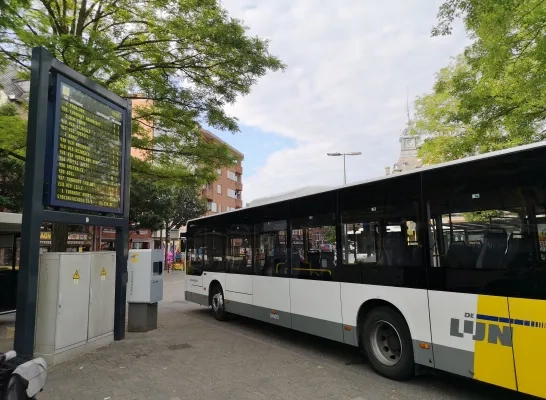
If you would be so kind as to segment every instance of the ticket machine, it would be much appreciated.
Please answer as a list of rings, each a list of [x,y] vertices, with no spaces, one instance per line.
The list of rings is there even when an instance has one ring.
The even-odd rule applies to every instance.
[[[128,268],[127,297],[128,307],[128,330],[131,332],[146,332],[157,328],[157,323],[158,315],[157,310],[158,302],[163,299],[163,251],[160,249],[132,249],[129,251]]]

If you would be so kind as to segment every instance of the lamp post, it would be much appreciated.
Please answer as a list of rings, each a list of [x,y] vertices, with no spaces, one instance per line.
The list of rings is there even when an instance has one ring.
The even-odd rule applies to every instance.
[[[343,153],[337,152],[333,152],[331,153],[327,153],[328,156],[343,156],[344,180],[344,185],[346,185],[346,156],[355,156],[363,154],[360,152],[351,152]]]
[[[343,153],[337,152],[333,152],[331,153],[327,153],[328,156],[343,156],[344,178],[344,185],[346,185],[346,156],[355,156],[363,154],[360,152],[351,152]],[[343,235],[345,240],[344,241],[345,243],[342,242],[342,248],[345,247],[344,256],[344,261],[348,263],[348,250],[349,244],[347,232],[347,225],[343,223]],[[343,246],[344,243],[345,246]],[[356,242],[355,245],[356,247]],[[356,263],[356,258],[355,261]]]

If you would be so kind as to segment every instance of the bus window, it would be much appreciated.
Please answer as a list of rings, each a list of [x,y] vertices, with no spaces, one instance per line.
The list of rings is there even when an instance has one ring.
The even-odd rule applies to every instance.
[[[187,275],[196,275],[200,276],[203,272],[203,267],[204,261],[206,257],[205,250],[205,234],[196,234],[196,235],[189,237],[187,241],[186,260],[187,258]]]
[[[335,251],[336,243],[335,214],[333,214],[314,216],[312,215],[300,218],[296,218],[291,221],[292,225],[291,248],[292,276],[304,279],[333,280],[332,279],[336,262]]]
[[[467,190],[452,194],[445,198],[436,198],[427,203],[429,218],[429,232],[431,239],[431,289],[471,293],[507,296],[526,297],[531,291],[533,277],[532,268],[545,261],[539,255],[540,243],[540,213],[544,210],[535,203],[542,197],[540,192],[527,188],[500,187],[495,189]]]
[[[224,247],[225,235],[223,235],[221,231],[217,230],[206,231],[205,238],[205,244],[203,262],[203,270],[213,272],[225,272],[224,253]]]
[[[271,221],[257,225],[258,243],[254,258],[254,266],[256,275],[275,276],[286,276],[288,267],[286,254],[287,252],[287,221]]]
[[[238,224],[229,227],[227,233],[226,266],[226,272],[231,273],[252,275],[254,271],[252,265],[252,250],[253,226]]]
[[[423,248],[418,216],[418,203],[409,201],[405,204],[397,205],[378,205],[362,206],[359,210],[342,212],[342,250],[343,270],[340,279],[344,280],[348,278],[354,283],[355,276],[351,277],[350,268],[354,270],[353,274],[360,274],[361,283],[380,285],[415,287],[426,287],[425,267],[423,260]]]

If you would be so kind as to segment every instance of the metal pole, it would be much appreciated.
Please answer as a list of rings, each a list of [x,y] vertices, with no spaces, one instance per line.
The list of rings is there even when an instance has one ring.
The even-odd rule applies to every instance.
[[[115,291],[114,314],[114,341],[124,340],[125,336],[126,306],[126,293],[128,277],[127,267],[129,247],[129,213],[130,203],[131,155],[131,141],[132,107],[130,101],[127,108],[126,126],[125,129],[125,162],[126,164],[124,174],[124,202],[123,206],[125,222],[122,227],[116,227],[116,272]]]
[[[346,185],[346,155],[347,154],[343,153],[343,158],[344,174],[344,185]]]
[[[40,245],[40,233],[43,214],[43,193],[46,138],[46,128],[48,124],[48,110],[49,72],[53,57],[45,48],[33,48],[32,53],[28,124],[23,211],[21,237],[21,251],[20,268],[18,273],[16,319],[15,327],[14,348],[19,355],[32,356],[34,351],[35,327]]]

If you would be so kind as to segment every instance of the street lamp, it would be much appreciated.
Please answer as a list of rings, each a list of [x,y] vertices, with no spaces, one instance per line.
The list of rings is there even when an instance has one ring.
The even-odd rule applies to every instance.
[[[351,152],[343,153],[337,152],[333,152],[331,153],[327,153],[328,156],[343,156],[344,176],[344,185],[346,185],[346,164],[345,159],[346,161],[346,156],[355,156],[363,154],[360,152]]]

